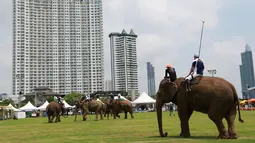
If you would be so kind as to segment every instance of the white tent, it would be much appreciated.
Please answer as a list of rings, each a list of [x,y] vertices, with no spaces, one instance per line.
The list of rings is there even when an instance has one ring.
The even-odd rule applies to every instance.
[[[10,109],[15,111],[19,111],[19,110],[12,106],[11,102],[8,106],[9,109],[10,107]]]
[[[70,105],[64,100],[63,102],[66,109],[67,108],[74,108]]]
[[[142,104],[151,103],[155,103],[156,101],[156,100],[147,95],[144,91],[137,99],[132,102],[132,104]]]
[[[49,104],[47,100],[46,100],[44,104],[37,108],[39,110],[46,110],[47,105]]]
[[[19,110],[26,111],[30,111],[37,110],[37,107],[33,106],[35,105],[32,105],[30,101],[26,104],[26,105],[20,108]]]

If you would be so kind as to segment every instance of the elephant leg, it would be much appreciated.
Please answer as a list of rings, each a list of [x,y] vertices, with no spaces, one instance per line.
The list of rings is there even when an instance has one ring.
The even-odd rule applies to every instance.
[[[58,122],[61,122],[60,115],[58,115]]]
[[[86,121],[87,117],[86,118],[86,113],[84,111],[82,117],[83,117],[83,121]]]
[[[187,138],[191,136],[190,134],[189,123],[188,123],[191,116],[193,112],[193,110],[188,108],[189,107],[181,107],[180,105],[178,112],[179,118],[181,122],[181,131],[180,136]]]
[[[115,120],[116,118],[116,112],[113,112],[113,116]]]
[[[134,118],[133,113],[132,111],[128,112],[130,113],[132,120]]]
[[[225,127],[222,121],[222,119],[220,119],[214,120],[216,119],[211,119],[216,125],[219,132],[219,134],[217,138],[220,139],[227,139],[229,137],[227,132],[226,131]]]
[[[236,112],[236,108],[235,106],[237,105],[233,105],[233,106],[228,113],[225,118],[227,122],[228,126],[228,129],[229,139],[237,139],[237,133],[236,135],[235,124]]]
[[[127,119],[127,111],[123,112],[125,113],[125,115],[124,119]]]
[[[100,114],[100,120],[103,120],[103,111],[101,109]]]
[[[212,106],[209,110],[208,115],[211,120],[216,124],[219,134],[217,138],[220,139],[227,139],[229,137],[228,132],[227,132],[225,127],[222,121],[223,118],[227,113],[229,109],[230,108],[223,107],[227,105],[223,103],[219,103],[219,101],[218,101],[211,105],[215,105],[216,106]]]
[[[96,122],[98,119],[98,111],[95,111],[96,117]]]
[[[189,110],[187,115],[188,119],[188,122],[193,112],[193,110]],[[181,131],[180,136],[184,136],[184,133],[182,128]]]
[[[51,120],[50,116],[48,116],[48,123],[52,123]]]

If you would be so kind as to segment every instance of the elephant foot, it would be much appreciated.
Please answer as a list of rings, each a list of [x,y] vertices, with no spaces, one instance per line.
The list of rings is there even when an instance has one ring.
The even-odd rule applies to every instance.
[[[229,139],[237,139],[238,138],[236,134],[230,133],[229,134],[228,140]]]
[[[225,134],[221,135],[222,134],[218,135],[217,139],[229,139],[229,136]]]
[[[190,138],[191,137],[190,133],[185,133],[181,132],[180,135],[182,137],[186,138]]]
[[[168,133],[166,131],[163,135],[163,131],[160,135],[162,137],[167,137],[168,135]]]

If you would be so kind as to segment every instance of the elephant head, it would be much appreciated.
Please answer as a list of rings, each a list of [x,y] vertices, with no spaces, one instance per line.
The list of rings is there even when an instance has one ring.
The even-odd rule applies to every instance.
[[[168,103],[172,101],[174,104],[176,101],[176,96],[175,96],[178,90],[178,88],[180,85],[181,78],[180,80],[180,78],[173,82],[171,82],[167,79],[164,79],[160,82],[158,90],[156,94],[156,107],[158,123],[159,132],[162,137],[168,136],[167,135],[167,133],[163,134],[162,123],[162,107],[164,103]]]

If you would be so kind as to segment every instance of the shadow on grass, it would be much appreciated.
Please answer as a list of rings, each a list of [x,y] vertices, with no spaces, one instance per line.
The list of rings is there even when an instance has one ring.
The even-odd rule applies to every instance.
[[[213,136],[192,136],[188,138],[186,138],[178,136],[169,136],[165,137],[157,136],[150,136],[147,138],[155,138],[162,139],[166,138],[181,139],[191,139],[204,140],[204,139],[209,140],[217,140],[217,137]]]

